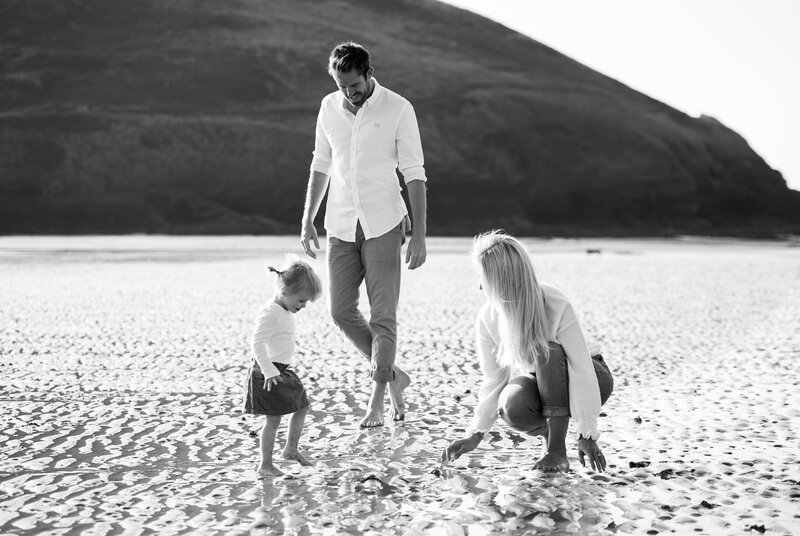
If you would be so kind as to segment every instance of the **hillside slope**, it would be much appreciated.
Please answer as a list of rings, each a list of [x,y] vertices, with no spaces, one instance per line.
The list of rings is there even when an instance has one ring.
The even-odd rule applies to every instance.
[[[507,28],[470,13],[432,0],[230,1],[17,0],[0,6],[0,233],[80,232],[289,233],[297,232],[313,144],[313,128],[320,98],[335,89],[324,68],[332,45],[351,38],[370,48],[380,82],[411,99],[419,117],[429,179],[430,234],[468,234],[496,226],[521,234],[621,234],[638,235],[688,233],[762,235],[800,231],[800,197],[737,134],[711,118],[692,118]]]

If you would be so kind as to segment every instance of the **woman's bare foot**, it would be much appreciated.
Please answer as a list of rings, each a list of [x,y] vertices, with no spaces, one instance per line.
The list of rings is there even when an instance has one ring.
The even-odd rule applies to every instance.
[[[287,460],[299,462],[301,466],[309,466],[313,465],[299,450],[295,450],[291,451],[283,450],[283,458]]]
[[[541,470],[545,472],[550,472],[567,471],[569,468],[569,462],[566,453],[548,452],[539,460],[534,464],[533,468]]]
[[[267,464],[259,466],[257,473],[260,478],[272,476],[282,476],[284,473],[277,468],[272,464]]]
[[[404,421],[405,417],[406,408],[403,396],[403,393],[410,383],[410,377],[405,372],[398,368],[395,368],[395,379],[389,383],[388,388],[392,406],[390,414],[393,421]]]
[[[547,417],[547,432],[543,434],[546,453],[534,464],[533,468],[548,472],[568,471],[569,467],[565,441],[569,420],[568,416]]]

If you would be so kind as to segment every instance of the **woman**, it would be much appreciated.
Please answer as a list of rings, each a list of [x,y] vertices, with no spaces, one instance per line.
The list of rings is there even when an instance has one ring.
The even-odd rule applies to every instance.
[[[499,416],[514,430],[545,437],[546,452],[533,466],[547,472],[568,470],[569,466],[565,443],[570,415],[577,420],[579,461],[584,465],[587,456],[592,469],[603,471],[606,467],[606,460],[598,444],[597,418],[601,407],[613,391],[613,379],[601,355],[589,350],[572,307],[566,297],[554,287],[538,283],[529,256],[519,241],[503,232],[494,231],[476,236],[472,253],[481,288],[488,299],[481,309],[476,323],[477,343],[483,378],[474,415],[465,438],[451,442],[442,452],[442,462],[451,461],[476,448]],[[512,370],[522,374],[512,376]]]

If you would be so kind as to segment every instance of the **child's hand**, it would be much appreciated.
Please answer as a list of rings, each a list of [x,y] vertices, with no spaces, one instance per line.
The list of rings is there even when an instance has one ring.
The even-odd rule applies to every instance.
[[[263,388],[267,390],[267,391],[271,391],[271,387],[275,386],[280,382],[285,382],[284,378],[280,375],[273,376],[265,379]]]

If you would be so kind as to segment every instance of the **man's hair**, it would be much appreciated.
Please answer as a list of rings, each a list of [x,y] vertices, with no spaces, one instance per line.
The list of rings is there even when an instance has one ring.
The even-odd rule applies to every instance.
[[[347,73],[354,69],[361,75],[365,75],[371,66],[370,61],[370,54],[364,47],[357,43],[352,41],[348,41],[337,45],[332,51],[329,59],[328,70],[329,74],[333,76],[336,72],[343,73]]]

